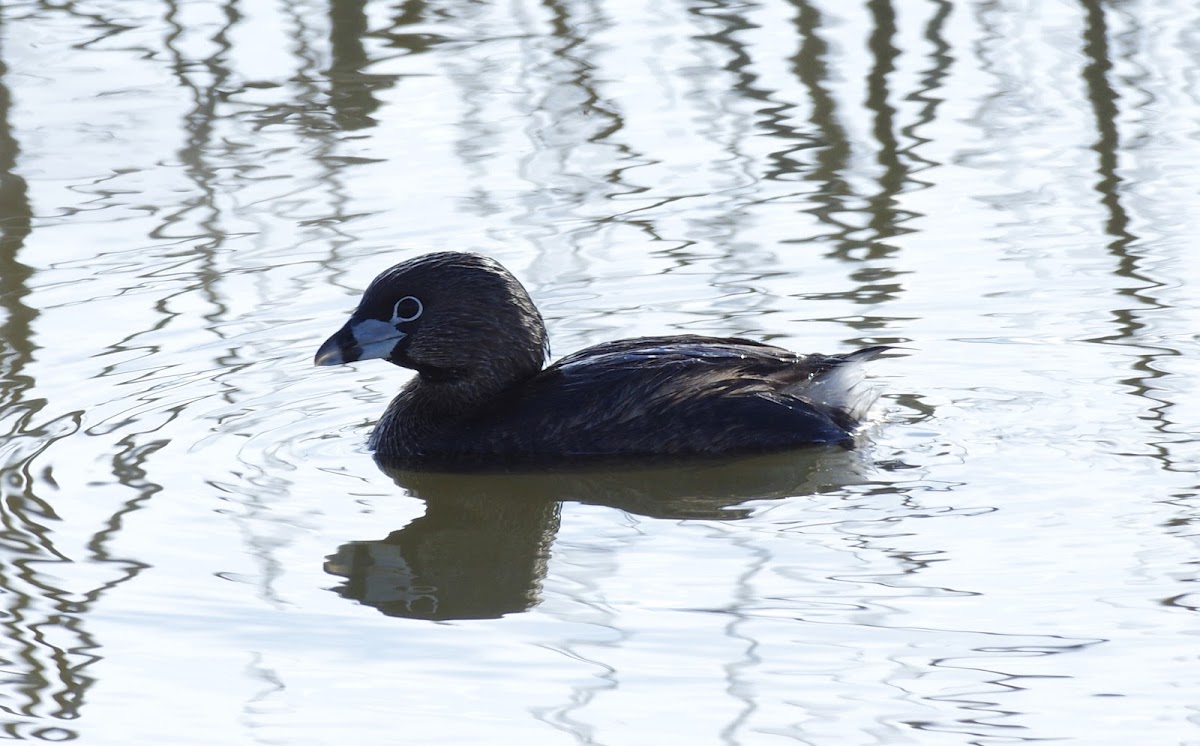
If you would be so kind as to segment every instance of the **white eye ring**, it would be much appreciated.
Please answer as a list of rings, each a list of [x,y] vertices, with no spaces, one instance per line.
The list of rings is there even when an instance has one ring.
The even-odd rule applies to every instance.
[[[413,296],[405,296],[396,302],[393,312],[391,323],[408,322],[414,321],[422,315],[424,309],[423,304],[419,299]],[[406,317],[399,314],[399,306],[406,301],[412,301],[416,303],[416,311],[411,315]]]

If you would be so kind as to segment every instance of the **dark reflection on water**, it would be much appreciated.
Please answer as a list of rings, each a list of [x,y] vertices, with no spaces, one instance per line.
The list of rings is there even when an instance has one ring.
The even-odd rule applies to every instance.
[[[1166,377],[1170,359],[1183,355],[1180,351],[1146,338],[1149,325],[1145,319],[1170,308],[1155,292],[1163,284],[1144,268],[1145,263],[1139,237],[1132,232],[1130,217],[1123,203],[1121,168],[1120,98],[1112,80],[1113,66],[1105,4],[1094,0],[1082,0],[1085,17],[1083,32],[1083,52],[1089,61],[1082,71],[1088,99],[1093,109],[1097,136],[1093,148],[1097,155],[1097,179],[1095,186],[1106,215],[1105,230],[1109,237],[1108,250],[1116,264],[1112,272],[1126,282],[1116,290],[1116,306],[1112,311],[1113,332],[1093,337],[1094,342],[1127,346],[1137,351],[1129,375],[1122,383],[1134,394],[1146,401],[1144,418],[1154,423],[1154,429],[1163,435],[1162,442],[1147,444],[1166,471],[1179,468],[1170,454],[1171,432],[1175,426],[1170,417],[1172,402],[1157,391],[1157,382]],[[1125,20],[1137,29],[1136,18],[1126,16]],[[1140,91],[1149,100],[1153,94]]]
[[[0,479],[0,547],[5,561],[0,566],[0,626],[4,631],[0,659],[5,678],[0,690],[0,732],[13,739],[31,737],[55,740],[71,740],[76,732],[56,726],[34,728],[24,719],[48,713],[62,720],[74,720],[92,679],[81,672],[91,660],[86,654],[96,646],[82,627],[82,604],[77,604],[40,569],[43,563],[55,564],[66,560],[55,550],[48,526],[57,519],[53,505],[34,486],[40,477],[43,487],[53,483],[48,465],[42,475],[31,474],[30,462],[57,438],[77,429],[73,421],[37,425],[33,422],[48,402],[28,396],[36,382],[27,371],[35,352],[32,327],[38,313],[25,303],[32,270],[17,258],[31,231],[32,214],[26,181],[14,171],[20,150],[10,123],[11,95],[3,80],[7,69],[0,55],[0,316]],[[66,636],[68,647],[46,643],[49,638]]]
[[[37,421],[48,402],[29,396],[36,382],[28,371],[36,351],[32,329],[38,313],[25,302],[32,270],[17,258],[33,227],[27,182],[15,171],[20,150],[10,123],[11,95],[4,81],[7,70],[0,54],[0,353],[0,552],[4,560],[0,567],[0,626],[4,631],[0,645],[0,667],[4,672],[0,695],[0,732],[13,739],[71,740],[78,736],[73,729],[52,725],[35,726],[29,719],[46,715],[64,721],[76,719],[93,679],[83,671],[95,660],[96,643],[85,628],[83,613],[104,589],[99,587],[84,595],[73,594],[56,578],[61,564],[72,561],[56,548],[50,526],[59,519],[48,495],[54,483],[49,465],[36,475],[31,467],[32,461],[56,440],[79,430],[75,414],[45,422]]]
[[[530,608],[536,603],[537,590],[545,573],[550,545],[559,524],[560,502],[522,495],[452,494],[426,498],[426,514],[381,540],[357,541],[343,545],[324,565],[327,572],[347,579],[337,590],[339,595],[374,607],[391,616],[438,620],[495,618]]]
[[[867,77],[866,106],[873,116],[872,128],[881,172],[876,180],[878,191],[859,195],[849,178],[854,147],[842,123],[843,115],[830,91],[829,46],[820,33],[825,19],[813,3],[799,2],[796,23],[801,43],[793,62],[796,76],[811,101],[810,121],[819,135],[814,165],[795,169],[800,177],[820,184],[819,190],[812,198],[813,206],[805,209],[830,228],[826,234],[793,238],[792,243],[805,244],[814,240],[829,242],[832,254],[845,261],[873,263],[853,273],[854,291],[814,293],[811,297],[831,300],[846,297],[861,303],[878,304],[897,299],[902,291],[899,270],[878,263],[897,252],[888,239],[912,231],[902,224],[918,215],[897,208],[897,199],[904,191],[928,186],[911,175],[913,171],[937,165],[914,155],[914,149],[924,141],[915,134],[919,127],[933,122],[939,100],[933,93],[946,75],[951,59],[941,41],[929,72],[921,78],[922,87],[907,95],[925,102],[917,121],[901,129],[911,145],[902,145],[897,131],[896,112],[890,100],[898,95],[888,84],[899,52],[892,40],[896,33],[895,11],[888,1],[873,1],[867,5],[874,21],[868,43],[873,63]],[[940,3],[928,25],[926,37],[937,40],[950,9],[947,3]],[[876,326],[849,320],[851,325],[861,329]],[[867,214],[867,226],[862,227],[862,212]],[[786,170],[773,176],[787,176]]]
[[[679,520],[736,520],[750,516],[751,509],[738,506],[750,500],[771,499],[825,492],[863,481],[864,466],[860,452],[830,447],[717,464],[694,464],[632,469],[534,474],[455,475],[381,468],[400,486],[426,503],[426,514],[381,540],[351,542],[341,547],[327,562],[325,571],[348,579],[336,592],[393,616],[436,620],[494,618],[534,607],[560,519],[560,506],[564,501],[604,506],[652,518]]]
[[[332,110],[334,121],[338,129],[349,131],[372,127],[376,124],[373,115],[381,104],[375,92],[385,90],[394,85],[398,75],[371,75],[363,69],[372,62],[364,47],[368,26],[366,16],[366,0],[334,0],[330,3],[329,14],[331,23],[330,38],[331,63],[327,72],[329,88],[329,105]]]

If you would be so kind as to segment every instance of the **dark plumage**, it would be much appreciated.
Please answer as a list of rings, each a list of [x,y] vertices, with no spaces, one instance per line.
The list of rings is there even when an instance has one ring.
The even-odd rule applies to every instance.
[[[879,355],[886,347],[870,347],[844,355],[802,355],[751,340],[687,335],[624,339],[585,348],[542,370],[548,349],[544,323],[522,285],[496,261],[470,253],[446,252],[420,256],[392,267],[373,280],[347,324],[320,347],[314,363],[331,365],[378,357],[419,373],[394,399],[373,431],[371,443],[381,461],[417,468],[465,470],[580,463],[604,459],[695,457],[777,451],[806,445],[850,442],[874,396],[857,385],[861,378],[859,363]]]

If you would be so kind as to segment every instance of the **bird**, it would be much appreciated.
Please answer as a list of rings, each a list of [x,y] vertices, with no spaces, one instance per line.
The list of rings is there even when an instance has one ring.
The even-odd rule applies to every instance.
[[[875,345],[844,354],[803,354],[745,338],[690,335],[650,336],[608,341],[577,351],[546,367],[549,350],[547,326],[523,285],[497,261],[474,252],[446,251],[417,256],[390,267],[370,283],[349,320],[320,346],[313,361],[316,366],[339,365],[378,358],[417,372],[388,405],[367,442],[379,463],[409,469],[459,472],[583,466],[608,461],[626,462],[699,459],[768,453],[828,443],[851,447],[877,392],[863,384],[862,364],[891,348]]]

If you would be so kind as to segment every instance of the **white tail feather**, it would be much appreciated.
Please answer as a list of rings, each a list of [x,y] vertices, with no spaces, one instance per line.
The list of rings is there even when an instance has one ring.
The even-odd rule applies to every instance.
[[[845,413],[856,422],[862,422],[880,394],[879,387],[869,385],[865,380],[864,363],[871,358],[851,359],[812,380],[800,385],[798,392],[811,402]]]

